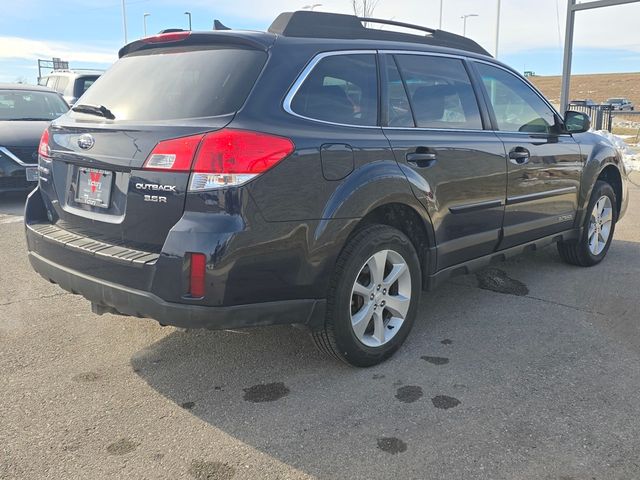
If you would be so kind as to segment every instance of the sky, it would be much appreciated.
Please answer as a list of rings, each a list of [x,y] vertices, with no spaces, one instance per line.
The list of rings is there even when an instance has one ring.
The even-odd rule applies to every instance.
[[[35,84],[38,75],[37,58],[48,59],[55,56],[69,61],[71,68],[108,68],[117,58],[117,51],[124,43],[121,0],[4,0],[0,20],[0,82],[26,81]],[[203,0],[126,0],[128,41],[143,37],[143,14],[147,12],[147,33],[151,34],[168,27],[188,28],[188,18],[183,12],[191,11],[193,30],[209,30],[216,18],[232,28],[265,30],[280,12],[299,9],[311,3],[323,3],[315,10],[342,13],[352,13],[351,0],[235,0],[231,1]],[[521,71],[530,70],[539,75],[558,75],[562,69],[562,48],[567,0],[502,0],[502,10],[498,59]],[[573,73],[640,72],[640,2],[621,6],[578,12],[575,31]],[[462,35],[464,14],[478,14],[467,19],[467,34],[493,54],[495,48],[496,0],[443,0],[443,29]],[[440,0],[379,0],[374,16],[438,28]]]

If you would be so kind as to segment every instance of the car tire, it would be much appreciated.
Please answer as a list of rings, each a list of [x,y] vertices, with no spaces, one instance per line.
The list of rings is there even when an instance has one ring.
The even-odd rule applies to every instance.
[[[615,192],[609,184],[603,181],[597,181],[594,187],[588,207],[581,235],[578,240],[558,243],[558,251],[562,259],[569,264],[586,267],[595,265],[601,262],[608,252],[614,233],[618,212]]]
[[[412,243],[400,230],[384,225],[372,225],[362,229],[350,239],[338,258],[328,292],[325,322],[323,326],[312,331],[312,337],[320,350],[340,360],[357,367],[367,367],[375,365],[389,358],[403,343],[410,331],[414,322],[421,292],[421,270],[419,258]]]

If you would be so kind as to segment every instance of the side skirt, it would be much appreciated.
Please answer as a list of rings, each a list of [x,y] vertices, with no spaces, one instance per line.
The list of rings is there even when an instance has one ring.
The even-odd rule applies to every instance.
[[[580,237],[581,229],[571,229],[506,249],[496,252],[446,268],[428,276],[425,286],[425,290],[429,291],[434,289],[451,278],[455,276],[468,274],[490,265],[530,251],[534,251],[560,241],[569,241],[578,239]]]

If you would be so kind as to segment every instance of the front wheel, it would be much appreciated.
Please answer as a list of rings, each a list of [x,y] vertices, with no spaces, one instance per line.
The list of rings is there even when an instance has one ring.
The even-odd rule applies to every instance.
[[[374,225],[365,228],[356,234],[346,245],[337,262],[327,299],[327,312],[324,326],[312,332],[316,345],[325,352],[355,366],[364,367],[375,365],[390,357],[403,343],[412,327],[415,317],[421,291],[421,269],[417,254],[410,240],[399,230],[383,225]]]
[[[600,263],[606,255],[610,246],[613,236],[617,219],[616,197],[613,189],[607,182],[597,181],[594,187],[588,208],[589,213],[584,223],[581,237],[576,241],[558,243],[558,251],[563,260],[571,264],[581,266],[591,266]]]

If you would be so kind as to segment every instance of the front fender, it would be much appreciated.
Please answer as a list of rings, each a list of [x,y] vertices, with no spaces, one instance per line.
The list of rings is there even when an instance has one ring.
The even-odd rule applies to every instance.
[[[575,227],[579,227],[583,225],[587,213],[587,209],[595,183],[606,167],[611,166],[616,168],[622,180],[622,193],[620,217],[624,214],[628,202],[627,189],[627,174],[622,157],[619,151],[606,137],[590,132],[574,135],[574,137],[581,149],[584,163],[581,180],[581,184],[578,199],[578,208]]]

